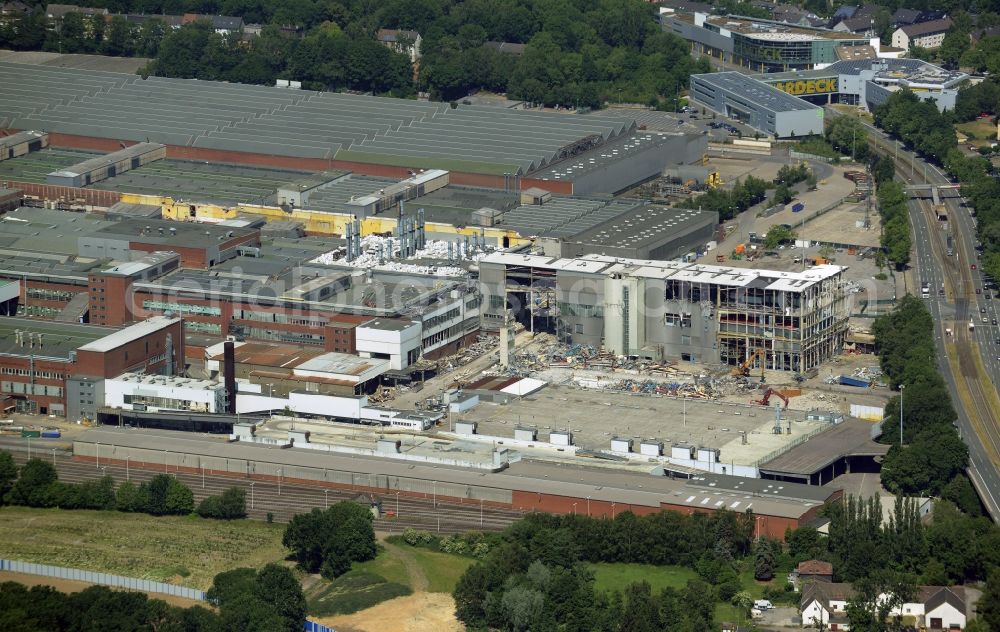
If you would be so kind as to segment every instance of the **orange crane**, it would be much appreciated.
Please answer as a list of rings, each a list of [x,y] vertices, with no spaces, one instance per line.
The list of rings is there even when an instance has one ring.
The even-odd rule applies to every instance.
[[[784,402],[784,408],[787,408],[789,404],[789,399],[782,393],[772,388],[768,388],[760,400],[755,400],[753,403],[763,406],[768,406],[771,397],[776,396]]]

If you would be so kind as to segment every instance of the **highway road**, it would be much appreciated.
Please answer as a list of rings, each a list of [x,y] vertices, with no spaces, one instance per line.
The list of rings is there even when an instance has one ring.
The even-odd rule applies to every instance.
[[[196,503],[206,496],[219,494],[229,487],[241,487],[247,491],[248,517],[263,520],[270,512],[276,522],[288,522],[295,514],[308,512],[313,508],[323,508],[342,500],[365,500],[361,493],[345,490],[247,479],[242,477],[212,476],[166,470],[192,489]],[[398,534],[408,527],[444,534],[454,534],[473,530],[494,531],[502,530],[523,516],[521,511],[484,506],[475,503],[459,504],[430,499],[400,497],[383,494],[376,497],[382,502],[383,517],[375,520],[376,531]],[[68,451],[46,449],[32,451],[32,457],[50,459],[55,463],[60,481],[76,483],[110,475],[119,484],[127,480],[135,482],[147,481],[164,470],[143,469],[118,463],[98,465],[94,462],[74,461]],[[29,458],[21,445],[12,450],[6,446],[20,465]]]
[[[939,370],[949,387],[958,415],[957,427],[970,452],[970,477],[994,520],[1000,522],[1000,423],[996,385],[1000,377],[1000,329],[995,323],[1000,322],[1000,302],[992,291],[987,292],[977,258],[974,216],[966,200],[957,195],[942,197],[947,210],[949,227],[954,240],[954,253],[948,256],[946,240],[948,232],[942,227],[929,200],[912,199],[909,204],[915,250],[913,262],[919,285],[909,290],[920,296],[924,282],[929,286],[929,295],[925,300],[936,325],[934,335]],[[897,177],[907,184],[950,184],[949,178],[935,166],[923,161],[873,126],[863,123],[873,141],[884,154],[895,157]]]

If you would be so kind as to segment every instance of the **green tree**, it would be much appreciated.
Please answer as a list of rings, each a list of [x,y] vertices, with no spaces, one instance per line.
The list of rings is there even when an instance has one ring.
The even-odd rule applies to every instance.
[[[149,490],[147,486],[138,486],[128,480],[120,485],[116,493],[116,499],[115,508],[120,511],[127,512],[140,512],[144,513],[149,511]]]
[[[340,502],[323,511],[315,509],[308,513],[295,515],[286,527],[282,543],[289,549],[301,568],[311,573],[320,572],[327,578],[337,577],[349,570],[353,562],[374,559],[377,551],[371,513],[364,507],[354,502]]]
[[[764,247],[769,250],[776,248],[781,244],[793,241],[796,237],[796,233],[786,226],[776,225],[770,228],[764,238]]]
[[[10,453],[8,452],[0,452],[0,504],[4,503],[16,480],[18,475],[18,469]]]
[[[761,581],[770,581],[774,576],[776,560],[776,553],[774,544],[769,539],[763,538],[756,543],[754,554],[754,579]]]
[[[989,630],[1000,630],[1000,568],[994,567],[991,571],[986,582],[985,588],[978,604],[977,609],[980,618],[986,623]]]
[[[52,464],[40,459],[32,458],[21,469],[18,479],[11,489],[8,495],[9,503],[37,507],[50,507],[55,505],[55,499],[51,488],[57,480],[57,472]]]
[[[774,204],[787,204],[791,202],[793,198],[792,193],[788,185],[781,183],[776,187],[773,199]]]
[[[844,115],[833,118],[826,132],[827,140],[840,152],[850,156],[853,161],[864,161],[868,155],[867,133],[858,118]]]
[[[913,578],[905,575],[888,571],[878,571],[867,577],[860,579],[852,584],[855,594],[847,603],[846,611],[851,630],[858,632],[888,632],[896,627],[890,627],[889,616],[892,611],[913,599],[916,591]]]

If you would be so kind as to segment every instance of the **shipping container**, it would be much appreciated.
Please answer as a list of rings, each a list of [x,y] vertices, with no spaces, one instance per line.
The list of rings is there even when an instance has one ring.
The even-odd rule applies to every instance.
[[[41,432],[41,438],[60,438],[62,433],[58,430],[47,430]]]
[[[866,388],[871,385],[868,381],[855,378],[849,376],[841,375],[839,378],[839,382],[841,385],[859,387]]]

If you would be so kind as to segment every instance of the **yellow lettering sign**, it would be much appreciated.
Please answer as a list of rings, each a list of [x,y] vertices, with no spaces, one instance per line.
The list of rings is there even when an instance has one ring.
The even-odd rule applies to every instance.
[[[818,79],[816,80],[802,80],[782,82],[776,82],[772,85],[777,89],[793,95],[816,94],[823,94],[837,91],[837,79]]]

